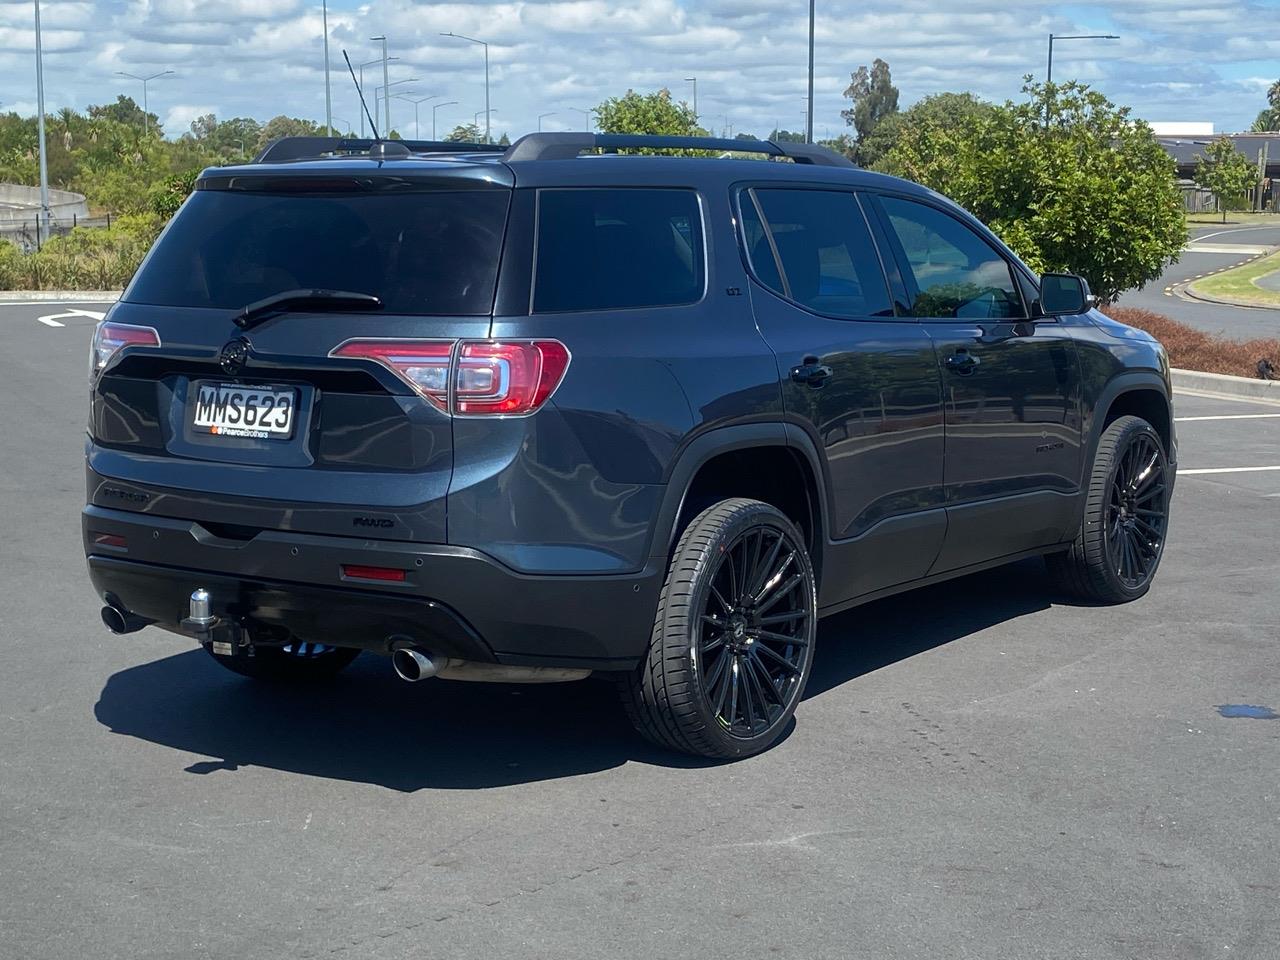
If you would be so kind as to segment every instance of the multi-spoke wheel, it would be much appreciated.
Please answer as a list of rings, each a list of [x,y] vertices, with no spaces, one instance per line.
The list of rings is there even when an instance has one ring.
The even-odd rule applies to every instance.
[[[1092,601],[1115,603],[1136,599],[1147,591],[1158,567],[1166,540],[1172,479],[1160,437],[1151,425],[1136,416],[1122,416],[1107,427],[1099,442],[1089,486],[1082,525],[1069,551],[1048,558],[1049,570],[1070,590]]]
[[[661,596],[648,658],[623,683],[624,702],[639,731],[658,744],[702,756],[725,758],[742,757],[765,750],[784,733],[800,699],[810,669],[816,623],[816,589],[813,570],[799,531],[780,511],[757,500],[725,500],[701,513],[686,529],[676,549]]]
[[[282,646],[256,646],[253,657],[243,656],[230,657],[214,654],[210,648],[206,648],[215,661],[232,672],[253,678],[283,681],[317,679],[332,676],[348,666],[359,655],[359,650],[332,646],[324,644],[294,640]]]

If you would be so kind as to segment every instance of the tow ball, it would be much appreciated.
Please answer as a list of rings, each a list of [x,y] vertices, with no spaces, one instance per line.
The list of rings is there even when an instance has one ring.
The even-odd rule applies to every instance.
[[[189,615],[181,621],[181,627],[210,649],[212,653],[222,656],[251,655],[253,651],[248,632],[234,619],[217,617],[211,613],[211,595],[202,586],[191,593],[189,603]]]

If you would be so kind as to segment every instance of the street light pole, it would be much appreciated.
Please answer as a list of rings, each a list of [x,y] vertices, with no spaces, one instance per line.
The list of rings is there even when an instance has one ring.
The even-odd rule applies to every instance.
[[[432,140],[437,141],[437,128],[436,124],[437,118],[437,112],[440,107],[452,105],[456,105],[459,101],[448,101],[432,105]]]
[[[686,82],[691,82],[693,91],[692,103],[695,126],[698,124],[698,108],[697,85],[697,77],[690,77],[685,78]]]
[[[582,108],[569,107],[570,110],[581,113],[584,119],[584,130],[589,131],[591,126],[590,121],[590,111]]]
[[[364,67],[383,62],[380,58],[376,58],[358,65],[360,93],[362,97],[365,87],[363,73]],[[363,109],[359,111],[360,129],[360,137],[363,139],[365,135],[365,113]],[[398,61],[400,57],[391,57],[390,60],[394,61]],[[376,101],[375,103],[374,119],[376,119]]]
[[[482,45],[484,49],[485,73],[485,115],[486,119],[485,138],[486,145],[492,142],[491,135],[490,115],[492,111],[490,107],[489,46],[487,42],[452,32],[445,32],[440,35],[464,40]]]
[[[332,103],[330,77],[329,44],[329,38],[327,24],[327,0],[322,0],[322,17],[324,60],[326,109],[326,136],[333,136],[332,119]]]
[[[37,224],[37,247],[42,246],[49,236],[50,212],[45,129],[45,113],[43,83],[42,42],[39,0],[35,0],[35,24],[38,136],[40,195],[41,208]]]
[[[1054,41],[1073,40],[1089,40],[1096,39],[1105,40],[1120,39],[1119,35],[1057,35],[1050,33],[1048,39],[1048,54],[1046,78],[1046,84],[1052,84],[1053,52]]]
[[[382,47],[382,55],[381,60],[383,67],[384,81],[383,88],[389,86],[387,36],[381,35],[370,39],[376,41],[381,41]],[[389,103],[390,97],[384,105],[384,129],[383,136],[389,138],[391,131],[391,125],[389,111]],[[375,97],[375,113],[376,111],[376,95]]]
[[[813,109],[814,87],[815,57],[815,33],[816,5],[815,0],[810,0],[809,5],[808,65],[808,96],[806,112],[806,124],[805,133],[806,143],[812,143],[814,139],[813,134]]]
[[[166,70],[144,77],[121,71],[116,71],[117,75],[132,79],[139,81],[143,84],[143,90],[144,132],[149,131],[149,112],[148,85],[150,81],[164,76],[174,74],[173,70]]]
[[[491,143],[489,132],[490,126],[490,114],[497,109],[486,109],[484,112],[486,119],[486,144]],[[473,116],[473,126],[478,130],[478,121],[481,111],[477,111]]]
[[[438,98],[439,95],[433,95],[419,98],[415,98],[405,94],[396,94],[396,98],[411,102],[414,106],[414,139],[420,139],[419,115],[419,105],[423,102]]]
[[[538,132],[542,132],[542,120],[547,117],[554,116],[556,112],[549,112],[538,115]]]

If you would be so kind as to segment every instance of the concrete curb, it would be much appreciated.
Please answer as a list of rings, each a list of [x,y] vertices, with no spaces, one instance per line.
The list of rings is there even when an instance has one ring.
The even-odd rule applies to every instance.
[[[1280,381],[1272,381],[1173,368],[1170,372],[1173,390],[1206,395],[1280,403]]]
[[[0,303],[62,302],[79,303],[112,303],[118,300],[123,291],[67,291],[29,290],[27,291],[0,291]]]

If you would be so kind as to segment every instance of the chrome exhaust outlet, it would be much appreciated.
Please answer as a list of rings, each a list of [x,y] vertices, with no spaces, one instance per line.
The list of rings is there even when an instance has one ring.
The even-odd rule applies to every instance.
[[[410,682],[415,682],[436,676],[438,669],[437,664],[427,652],[407,647],[401,647],[392,652],[392,664],[395,671],[400,678]]]
[[[102,607],[100,613],[104,625],[113,633],[117,635],[122,635],[136,632],[149,625],[152,621],[130,612],[117,602],[110,601]]]

